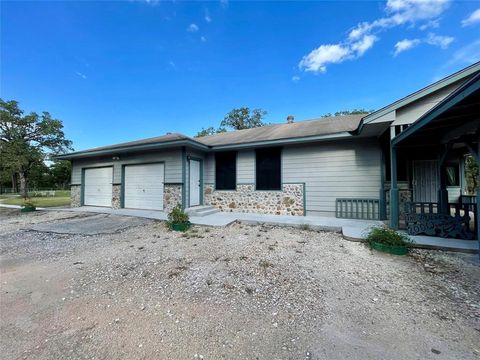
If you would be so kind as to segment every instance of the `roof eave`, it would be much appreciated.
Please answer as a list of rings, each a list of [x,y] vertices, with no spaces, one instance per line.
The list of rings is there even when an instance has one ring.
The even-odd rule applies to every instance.
[[[94,157],[99,156],[113,155],[123,153],[135,152],[147,150],[154,150],[178,146],[189,146],[196,149],[203,150],[210,150],[210,147],[204,144],[199,143],[198,141],[188,140],[176,140],[167,142],[148,144],[120,147],[112,149],[97,150],[87,151],[82,151],[56,156],[56,159],[63,160],[70,160],[78,158]]]
[[[367,124],[390,112],[406,105],[449,85],[480,71],[480,62],[477,62],[457,72],[423,88],[396,101],[368,115],[363,118]]]

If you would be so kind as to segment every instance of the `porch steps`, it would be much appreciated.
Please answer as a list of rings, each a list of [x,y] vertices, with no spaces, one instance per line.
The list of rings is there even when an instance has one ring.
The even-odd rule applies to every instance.
[[[196,207],[192,207],[185,209],[185,214],[186,212],[189,216],[196,217],[202,217],[220,212],[218,211],[220,210],[212,206],[194,206]]]

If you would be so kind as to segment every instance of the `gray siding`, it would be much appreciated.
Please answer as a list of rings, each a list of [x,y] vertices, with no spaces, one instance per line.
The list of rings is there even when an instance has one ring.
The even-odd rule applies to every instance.
[[[246,150],[244,151],[239,151],[237,158],[237,183],[242,184],[250,184],[255,183],[255,154],[254,150]]]
[[[209,153],[205,155],[204,174],[204,183],[207,184],[214,184],[215,182],[215,164],[214,155],[213,153]]]
[[[81,174],[82,168],[108,166],[113,166],[114,168],[113,183],[117,184],[121,183],[121,173],[123,165],[130,164],[153,162],[165,162],[165,183],[182,183],[182,173],[181,150],[170,150],[161,152],[126,155],[119,155],[120,160],[114,161],[110,157],[74,160],[72,162],[72,175],[71,184],[81,184]]]
[[[348,198],[378,198],[381,178],[380,170],[381,152],[377,141],[363,139],[359,141],[348,141],[291,147],[285,147],[282,156],[282,182],[288,183],[306,182],[306,205],[307,215],[321,214],[333,215],[335,210],[335,199],[343,197]]]

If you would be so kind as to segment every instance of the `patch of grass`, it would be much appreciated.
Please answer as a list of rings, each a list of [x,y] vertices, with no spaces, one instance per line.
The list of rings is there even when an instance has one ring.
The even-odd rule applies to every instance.
[[[366,242],[371,248],[374,242],[387,245],[394,246],[409,246],[412,242],[408,235],[401,233],[387,227],[373,227],[368,233],[366,237]]]
[[[64,197],[56,196],[54,197],[35,197],[29,198],[29,201],[33,202],[36,207],[49,207],[70,206],[70,197]],[[7,198],[4,198],[2,202],[3,204],[14,205],[23,205],[24,201],[22,197],[11,197]]]
[[[259,262],[259,266],[264,270],[267,270],[268,268],[273,267],[273,264],[267,260],[262,260]]]
[[[311,230],[311,226],[308,224],[301,224],[299,228],[302,230],[306,231],[310,231]]]

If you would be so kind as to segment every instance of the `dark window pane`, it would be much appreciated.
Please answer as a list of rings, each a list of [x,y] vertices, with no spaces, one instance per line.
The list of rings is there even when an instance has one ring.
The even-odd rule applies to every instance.
[[[222,152],[215,154],[215,171],[216,181],[215,188],[218,190],[236,190],[236,152]]]
[[[256,149],[256,190],[281,190],[281,148],[269,148],[265,149]]]
[[[460,185],[459,178],[459,167],[457,166],[447,166],[446,168],[446,172],[447,186],[458,186]]]

